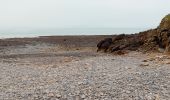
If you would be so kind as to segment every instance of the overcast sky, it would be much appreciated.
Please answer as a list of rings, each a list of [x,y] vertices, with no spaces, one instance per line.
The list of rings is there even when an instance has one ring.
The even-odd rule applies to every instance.
[[[130,27],[135,28],[156,27],[159,23],[162,17],[169,13],[170,13],[170,0],[0,0],[0,29],[21,28],[77,28],[100,28],[98,27],[107,28],[112,28],[119,27],[128,28]]]

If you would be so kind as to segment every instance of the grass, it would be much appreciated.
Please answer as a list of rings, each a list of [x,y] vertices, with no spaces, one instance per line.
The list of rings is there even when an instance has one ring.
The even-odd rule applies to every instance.
[[[168,18],[166,19],[170,20],[170,14],[166,15],[165,18]]]

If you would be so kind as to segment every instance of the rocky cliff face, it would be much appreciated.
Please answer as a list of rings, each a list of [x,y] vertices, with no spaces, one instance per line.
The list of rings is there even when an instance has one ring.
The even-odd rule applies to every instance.
[[[159,26],[158,27],[159,30],[161,31],[166,30],[170,30],[170,14],[169,14],[165,16],[162,20]]]
[[[160,24],[157,28],[152,30],[146,34],[147,36],[147,42],[146,40],[145,45],[149,45],[147,46],[152,48],[150,49],[154,49],[157,50],[161,52],[170,52],[170,14],[169,14],[165,16],[162,20]]]
[[[116,41],[114,36],[113,40],[113,44],[110,47],[109,51],[113,52],[121,50],[140,50],[138,49],[145,51],[156,51],[170,53],[170,14],[167,14],[162,20],[160,24],[156,29],[152,29],[147,31],[141,32],[137,34],[126,35],[121,38],[121,39],[117,40]],[[119,35],[115,37],[119,37],[122,35]]]

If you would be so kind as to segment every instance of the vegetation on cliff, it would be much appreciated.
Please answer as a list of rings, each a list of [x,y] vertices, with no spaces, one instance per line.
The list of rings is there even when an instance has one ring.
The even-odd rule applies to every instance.
[[[170,14],[169,14],[165,16],[162,20],[158,28],[162,29],[161,30],[161,31],[164,30],[169,30],[170,28]]]

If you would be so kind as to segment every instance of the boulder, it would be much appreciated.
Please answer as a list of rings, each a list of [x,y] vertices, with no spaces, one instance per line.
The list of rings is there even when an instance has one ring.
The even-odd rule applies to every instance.
[[[97,51],[98,52],[102,50],[104,50],[104,52],[108,52],[107,51],[113,42],[112,43],[112,38],[105,38],[105,39],[100,41],[97,45],[98,48]]]

